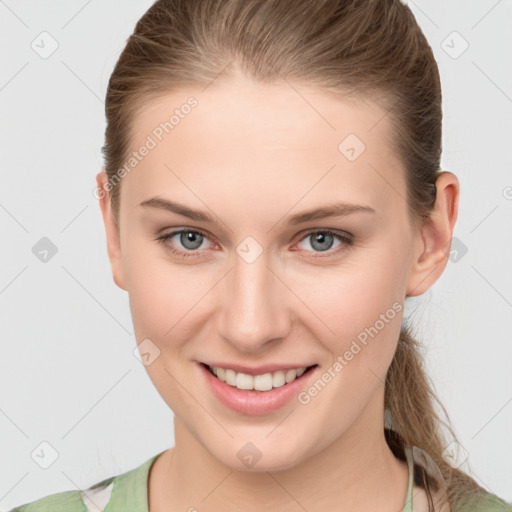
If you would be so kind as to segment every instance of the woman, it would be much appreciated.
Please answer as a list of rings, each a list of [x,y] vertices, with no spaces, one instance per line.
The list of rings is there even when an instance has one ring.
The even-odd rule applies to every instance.
[[[155,387],[175,414],[175,447],[154,456],[132,471],[104,480],[86,490],[55,494],[14,509],[20,511],[121,511],[230,510],[445,511],[512,511],[512,506],[482,488],[448,456],[457,440],[434,410],[436,398],[425,374],[417,344],[402,317],[406,298],[422,295],[438,280],[446,266],[458,211],[459,183],[455,174],[440,170],[442,113],[439,75],[432,51],[409,9],[397,0],[324,0],[304,3],[291,0],[158,0],[139,21],[111,76],[106,101],[105,170],[97,175],[98,196],[105,225],[109,258],[116,285],[127,291],[141,358]]]

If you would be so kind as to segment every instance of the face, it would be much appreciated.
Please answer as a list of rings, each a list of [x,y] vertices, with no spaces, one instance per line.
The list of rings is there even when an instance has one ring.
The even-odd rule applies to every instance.
[[[388,120],[376,103],[357,101],[311,88],[299,87],[300,94],[288,85],[261,85],[240,77],[225,83],[215,82],[208,87],[175,91],[145,105],[135,118],[132,151],[138,151],[137,163],[123,177],[120,200],[119,237],[107,226],[109,251],[116,283],[128,292],[137,343],[145,342],[148,374],[177,419],[210,455],[232,468],[249,469],[240,453],[262,454],[256,469],[275,470],[291,467],[322,450],[343,436],[358,443],[370,422],[381,422],[385,377],[398,341],[405,296],[422,293],[437,276],[425,281],[415,264],[425,240],[413,230],[407,215],[405,170],[390,148]],[[201,363],[218,363],[232,369],[244,366],[264,374],[270,364],[275,370],[315,366],[294,381],[271,391],[239,391],[210,374]],[[162,207],[164,200],[181,205],[182,210]],[[172,128],[164,124],[177,109]],[[336,215],[324,216],[335,205]],[[265,387],[268,377],[257,380]]]

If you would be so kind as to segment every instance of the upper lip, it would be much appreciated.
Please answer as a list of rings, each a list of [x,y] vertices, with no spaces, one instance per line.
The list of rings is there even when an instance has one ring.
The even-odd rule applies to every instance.
[[[316,366],[316,363],[310,364],[278,364],[280,363],[272,364],[268,364],[257,366],[246,366],[235,363],[221,362],[208,362],[204,361],[203,364],[213,367],[220,367],[226,369],[231,369],[238,373],[242,373],[250,375],[262,375],[260,374],[270,373],[281,370],[285,371],[290,369],[307,368],[311,366]]]

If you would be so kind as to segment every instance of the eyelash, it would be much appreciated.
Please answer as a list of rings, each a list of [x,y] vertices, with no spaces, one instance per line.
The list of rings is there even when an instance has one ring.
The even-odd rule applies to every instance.
[[[181,258],[196,257],[201,256],[201,251],[195,250],[182,251],[174,247],[165,245],[166,241],[173,238],[174,236],[183,232],[189,232],[202,235],[204,237],[209,239],[208,235],[203,231],[195,229],[180,229],[167,234],[161,235],[156,238],[159,243],[164,244],[166,248],[173,254]],[[314,234],[320,233],[327,234],[339,239],[343,243],[338,248],[332,251],[330,250],[324,251],[329,255],[325,256],[309,256],[308,258],[318,259],[316,258],[329,258],[343,250],[343,245],[344,244],[349,247],[353,244],[353,240],[352,236],[328,229],[318,229],[307,232],[299,241],[299,242]]]

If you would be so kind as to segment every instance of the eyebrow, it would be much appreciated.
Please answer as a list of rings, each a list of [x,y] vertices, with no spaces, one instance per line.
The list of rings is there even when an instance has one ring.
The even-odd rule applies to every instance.
[[[291,216],[286,220],[289,225],[295,225],[311,221],[332,217],[342,217],[357,212],[376,213],[374,209],[368,206],[349,203],[338,202],[328,205],[326,205]],[[215,224],[215,220],[206,211],[194,210],[180,203],[157,197],[153,197],[140,203],[139,206],[165,210],[188,218],[195,221]]]

